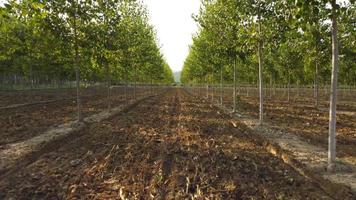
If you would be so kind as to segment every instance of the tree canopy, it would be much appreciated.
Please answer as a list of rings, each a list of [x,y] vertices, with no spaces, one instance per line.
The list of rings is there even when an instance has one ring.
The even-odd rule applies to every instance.
[[[258,0],[204,0],[198,15],[194,17],[200,27],[198,32],[194,37],[189,54],[186,59],[182,73],[182,83],[216,83],[219,79],[218,70],[223,66],[224,81],[230,84],[233,80],[233,59],[237,58],[237,78],[239,83],[255,84],[258,79],[258,58],[256,53],[258,46],[258,41],[263,41],[264,69],[263,67],[264,82],[269,83],[271,78],[276,84],[287,84],[289,75],[292,84],[313,84],[315,80],[315,66],[318,65],[319,81],[324,84],[330,83],[331,61],[331,37],[330,18],[331,8],[329,8],[328,1],[298,1],[282,0],[278,1]],[[340,46],[340,71],[339,83],[344,84],[356,84],[356,64],[355,59],[356,55],[355,44],[356,34],[354,20],[356,11],[354,2],[346,2],[339,6],[338,15]],[[259,25],[262,31],[259,32]]]
[[[7,0],[0,9],[0,74],[5,75],[15,74],[31,80],[35,75],[38,79],[55,80],[75,80],[75,74],[74,67],[75,63],[75,52],[77,47],[82,80],[99,82],[105,80],[105,74],[109,72],[113,81],[123,81],[125,77],[130,81],[162,83],[168,83],[173,82],[173,74],[163,56],[158,45],[154,28],[149,24],[147,11],[140,1],[126,0],[45,0],[41,1],[35,0]]]

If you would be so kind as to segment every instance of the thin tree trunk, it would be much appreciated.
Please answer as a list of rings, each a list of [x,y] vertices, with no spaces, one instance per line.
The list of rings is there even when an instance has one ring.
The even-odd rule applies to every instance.
[[[77,23],[77,19],[78,7],[77,9],[78,4],[78,0],[76,1],[75,10],[76,10],[74,20],[74,34],[75,52],[75,61],[76,81],[77,99],[77,109],[78,121],[81,122],[83,121],[81,106],[81,99],[80,80],[80,70],[79,53],[78,46]]]
[[[270,81],[270,85],[269,88],[270,86],[269,93],[269,97],[271,101],[272,99],[272,95],[273,81],[273,77],[271,73]]]
[[[111,80],[110,73],[109,62],[108,64],[107,60],[103,61],[105,62],[106,78],[107,84],[107,96],[108,110],[112,109],[111,108]]]
[[[220,105],[223,105],[223,71],[222,73],[223,67],[221,67],[220,74]]]
[[[209,97],[209,85],[207,81],[206,84],[207,82],[206,87],[206,98],[208,101]]]
[[[246,88],[246,96],[249,97],[249,85],[247,85]]]
[[[136,97],[137,93],[136,95],[137,91],[137,67],[135,67],[135,71],[134,80],[135,78],[134,83],[134,98],[136,101],[137,95]]]
[[[236,74],[237,76],[236,72],[237,74],[236,69],[237,71],[236,66],[237,62],[236,60],[236,56],[234,59],[234,83],[233,98],[233,112],[236,112],[237,104],[237,99],[236,94],[237,96],[236,92],[237,88],[237,79]]]
[[[128,74],[127,67],[125,67],[125,85],[124,89],[125,97],[125,104],[128,104]]]
[[[153,80],[151,78],[151,82],[150,89],[151,95],[153,95]]]
[[[208,82],[206,77],[205,76],[206,90],[206,99],[209,100],[209,82]]]
[[[315,67],[315,89],[314,87],[315,93],[315,105],[317,109],[319,106],[319,96],[318,92],[319,94],[318,88],[319,90],[318,86],[319,88],[318,83],[318,63],[316,60]]]
[[[31,63],[30,65],[29,75],[30,77],[30,89],[32,90],[34,87],[34,80],[33,71],[33,67]]]
[[[212,83],[212,102],[214,105],[214,92],[215,88],[214,87],[214,83]]]
[[[260,38],[259,41],[258,48],[258,52],[259,70],[259,125],[262,125],[263,123],[263,76],[262,72],[263,68],[262,48],[262,39]],[[260,37],[261,37],[261,23],[260,21],[258,25],[259,33]]]
[[[290,77],[291,75],[289,69],[288,72],[288,99],[287,100],[289,104],[290,100],[290,91],[291,90],[290,83]]]
[[[198,91],[199,97],[203,97],[202,93],[203,95],[202,88],[202,84],[199,84],[199,93]]]
[[[332,5],[333,9],[332,18],[332,70],[330,98],[330,105],[329,128],[329,140],[328,163],[328,169],[329,171],[333,171],[335,167],[336,151],[336,113],[337,91],[338,69],[338,56],[339,56],[337,32],[338,32],[336,17],[336,2],[337,1],[333,0]]]

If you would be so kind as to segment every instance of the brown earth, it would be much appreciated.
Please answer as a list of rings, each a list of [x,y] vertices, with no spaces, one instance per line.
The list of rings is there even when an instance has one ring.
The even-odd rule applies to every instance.
[[[18,107],[16,108],[4,109],[0,111],[0,146],[12,143],[25,140],[41,134],[52,126],[56,126],[76,120],[77,114],[76,99],[68,99],[66,100],[62,100],[49,103],[38,104]],[[102,91],[96,91],[93,89],[88,90],[84,90],[82,98],[82,111],[84,117],[91,116],[107,109],[108,102],[106,94]],[[124,91],[114,91],[111,98],[112,107],[123,105],[125,101],[125,97],[122,95]],[[52,100],[66,95],[58,91],[57,97],[49,98],[47,92],[38,93],[38,100]],[[16,99],[23,99],[22,92],[16,94],[14,93],[7,97],[9,102],[11,101],[16,102]],[[132,91],[130,91],[130,98],[132,98]],[[54,95],[56,93],[50,93]],[[26,99],[26,94],[24,99]]]
[[[220,112],[208,103],[192,97],[180,89],[172,89],[163,95],[148,99],[126,113],[121,114],[103,122],[91,125],[84,130],[56,144],[41,154],[37,154],[32,163],[21,168],[16,173],[0,175],[0,199],[136,199],[186,199],[190,198],[203,199],[331,199],[316,184],[300,175],[289,166],[279,159],[266,152],[262,144],[263,140],[252,131],[240,122]]]
[[[321,98],[319,109],[314,106],[314,99],[307,96],[308,95],[296,97],[295,94],[291,97],[291,101],[287,103],[286,97],[283,93],[279,93],[270,99],[268,94],[266,95],[264,104],[265,112],[265,121],[270,124],[273,128],[295,134],[308,143],[326,148],[328,147],[329,105],[326,97]],[[356,106],[356,102],[351,94],[348,96],[344,96],[338,104],[337,125],[337,156],[348,160],[352,163],[356,164]],[[259,114],[259,100],[255,93],[247,97],[245,93],[238,97],[238,103],[237,107],[239,112],[246,115],[251,116],[257,119]],[[224,105],[230,107],[232,110],[232,90],[224,91]],[[215,99],[218,99],[220,94],[216,92]]]
[[[60,99],[72,98],[76,95],[76,90],[74,89],[54,89],[50,90],[35,90],[29,91],[31,90],[21,91],[1,91],[0,94],[0,107],[3,107],[16,104],[23,104],[41,101],[48,101]]]

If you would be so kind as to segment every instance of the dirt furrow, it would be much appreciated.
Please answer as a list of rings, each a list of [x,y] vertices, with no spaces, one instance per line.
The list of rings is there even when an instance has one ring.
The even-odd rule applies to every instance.
[[[296,135],[306,142],[323,148],[327,150],[328,144],[328,126],[329,120],[328,103],[321,102],[318,110],[314,105],[314,100],[312,99],[306,102],[300,102],[294,99],[290,102],[279,100],[277,99],[284,99],[279,95],[277,96],[273,96],[273,100],[266,97],[264,104],[265,114],[264,120],[277,130],[288,132]],[[356,144],[356,116],[353,114],[345,114],[345,110],[351,112],[355,111],[356,107],[352,105],[352,99],[346,103],[348,104],[340,103],[337,109],[344,112],[337,113],[337,149],[338,157],[348,159],[350,163],[356,164],[356,152],[354,148]],[[244,115],[258,119],[259,111],[259,105],[258,96],[248,96],[240,95],[238,97],[237,106],[238,112]],[[223,105],[232,110],[233,101],[232,98],[232,91],[225,91],[223,97],[224,101]],[[303,95],[298,98],[303,100]],[[210,93],[210,98],[212,94]]]
[[[70,139],[53,151],[43,154],[34,162],[11,176],[5,177],[0,180],[0,198],[33,199],[190,199],[331,199],[318,186],[307,180],[279,159],[266,152],[262,145],[262,140],[248,128],[240,122],[229,117],[208,104],[190,96],[180,89],[172,89],[163,95],[150,99],[124,114],[112,118],[101,123],[91,125],[88,129],[80,133],[80,137]]]
[[[25,140],[41,134],[50,127],[67,123],[76,119],[76,100],[67,100],[57,101],[47,104],[39,104],[16,108],[0,112],[0,146],[16,142]],[[102,95],[92,95],[83,97],[82,101],[83,115],[85,117],[99,113],[107,108],[107,97]],[[124,104],[124,100],[123,96],[115,96],[111,98],[112,102],[112,108]]]

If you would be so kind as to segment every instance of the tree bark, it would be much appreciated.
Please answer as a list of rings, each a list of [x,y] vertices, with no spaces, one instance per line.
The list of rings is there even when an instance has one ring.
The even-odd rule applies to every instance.
[[[138,81],[137,72],[137,68],[135,65],[135,71],[134,80],[135,78],[134,83],[134,98],[136,101],[137,97],[137,92],[138,94],[137,87],[137,79]]]
[[[206,83],[206,98],[208,101],[209,97],[209,85],[207,81]]]
[[[30,89],[32,90],[34,87],[34,82],[33,67],[31,62],[30,67],[29,73],[30,79]]]
[[[269,99],[272,100],[272,91],[273,87],[272,89],[273,85],[273,76],[271,73],[270,81],[270,85],[269,88],[270,86],[269,91]]]
[[[318,88],[319,90],[318,86],[319,88],[318,83],[318,63],[316,60],[315,67],[315,84],[314,88],[315,92],[315,105],[317,109],[319,106],[319,93]]]
[[[246,88],[246,96],[249,97],[249,93],[250,85],[247,85]]]
[[[125,77],[124,75],[125,79],[125,85],[124,89],[125,97],[125,104],[128,104],[128,71],[126,66],[125,69]]]
[[[151,77],[151,81],[150,90],[151,94],[149,95],[153,95],[154,91],[153,93],[153,81]]]
[[[105,58],[105,62],[104,60],[105,64],[106,75],[107,89],[107,96],[108,110],[112,109],[111,108],[111,84],[110,69],[109,64]]]
[[[214,87],[214,83],[212,83],[212,102],[214,105],[214,92],[215,88]]]
[[[220,74],[220,105],[223,105],[223,70],[222,72],[223,68],[224,67],[221,67]]]
[[[83,121],[81,106],[81,99],[80,80],[80,70],[79,51],[78,43],[77,26],[77,22],[78,4],[78,0],[77,0],[75,6],[75,10],[76,10],[74,18],[74,36],[75,54],[75,65],[76,79],[77,105],[77,109],[78,121],[81,122]]]
[[[336,151],[336,113],[337,91],[338,69],[338,58],[339,54],[338,45],[338,41],[337,32],[338,32],[336,16],[336,1],[334,0],[332,2],[332,58],[332,70],[330,98],[330,105],[329,128],[329,140],[328,163],[328,169],[329,171],[333,171],[335,167]]]
[[[262,125],[263,123],[263,80],[263,76],[262,72],[263,68],[262,48],[263,43],[261,38],[259,40],[258,48],[258,52],[259,70],[259,125]],[[261,37],[261,23],[260,21],[258,25],[259,33],[260,37]]]
[[[289,104],[290,100],[290,89],[291,91],[290,82],[290,78],[291,74],[289,70],[288,71],[288,99],[287,100]]]
[[[237,74],[236,69],[237,71],[236,67],[237,61],[236,57],[234,57],[234,81],[233,96],[233,112],[236,112],[237,104],[237,99],[236,94],[237,96],[236,92],[237,88],[237,79],[236,74],[237,76],[236,72]]]

